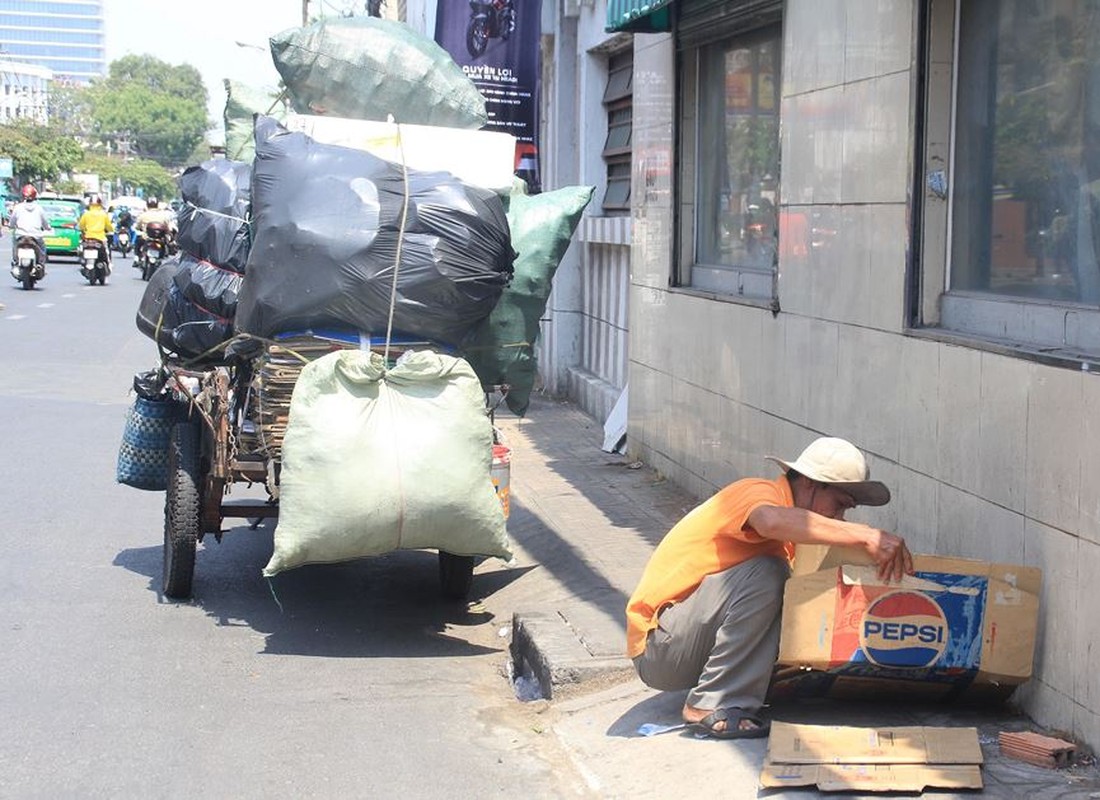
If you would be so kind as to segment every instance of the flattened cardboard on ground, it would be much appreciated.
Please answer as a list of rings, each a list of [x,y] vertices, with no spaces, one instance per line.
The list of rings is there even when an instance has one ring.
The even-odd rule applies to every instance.
[[[896,692],[935,698],[964,695],[971,699],[1004,699],[1019,684],[1029,679],[1032,671],[1041,572],[1038,568],[926,555],[914,555],[915,576],[907,576],[900,582],[883,583],[862,553],[842,548],[800,548],[796,554],[794,574],[786,584],[777,674],[772,687],[772,697],[806,694],[854,697],[873,693]]]
[[[982,789],[983,785],[979,766],[970,765],[855,765],[851,764],[831,765],[807,765],[765,764],[760,777],[761,786],[765,788],[815,786],[822,791],[922,792],[927,789]]]
[[[926,788],[983,788],[980,767],[983,760],[976,728],[960,728],[913,726],[877,728],[807,725],[773,722],[766,756],[760,779],[761,787],[770,788],[816,785],[821,791],[922,791]]]

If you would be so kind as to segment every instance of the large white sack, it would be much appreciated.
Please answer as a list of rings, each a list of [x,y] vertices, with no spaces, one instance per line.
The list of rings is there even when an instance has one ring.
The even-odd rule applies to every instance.
[[[385,371],[380,354],[344,349],[305,365],[293,391],[288,425],[283,442],[279,522],[274,535],[274,554],[262,573],[267,576],[304,564],[337,562],[404,549],[437,548],[459,555],[511,556],[503,512],[490,480],[492,429],[485,411],[484,391],[472,368],[462,359],[425,351],[406,353],[393,369]]]
[[[511,134],[493,131],[394,123],[390,122],[290,113],[283,123],[288,130],[304,133],[317,142],[363,150],[385,160],[425,172],[448,172],[463,182],[502,194],[510,193],[514,182],[516,138]]]

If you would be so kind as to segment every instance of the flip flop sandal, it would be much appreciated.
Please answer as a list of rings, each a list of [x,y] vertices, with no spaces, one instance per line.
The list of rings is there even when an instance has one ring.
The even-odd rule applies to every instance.
[[[761,738],[767,737],[770,732],[770,722],[759,717],[747,713],[742,709],[734,707],[717,709],[690,726],[697,736],[721,739],[738,739]],[[725,728],[721,730],[715,730],[715,724],[720,721],[725,722]],[[754,726],[747,728],[740,728],[742,720],[750,722]]]

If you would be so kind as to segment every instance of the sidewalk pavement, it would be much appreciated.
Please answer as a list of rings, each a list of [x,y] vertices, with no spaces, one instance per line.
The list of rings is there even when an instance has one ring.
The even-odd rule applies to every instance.
[[[627,456],[602,452],[603,425],[571,404],[535,395],[524,419],[498,412],[496,422],[512,452],[510,480],[511,506],[509,529],[524,576],[497,588],[493,597],[514,609],[511,650],[519,672],[537,679],[552,711],[544,716],[596,795],[603,797],[673,797],[705,787],[723,797],[816,797],[817,790],[760,791],[757,784],[768,740],[723,741],[697,738],[681,729],[646,738],[637,732],[642,724],[676,725],[685,694],[656,692],[642,685],[625,656],[625,605],[655,545],[670,527],[699,500]],[[986,788],[979,792],[925,792],[930,797],[1100,799],[1100,771],[1091,764],[1053,771],[1001,757],[997,744],[998,731],[1043,730],[1009,705],[987,708],[875,702],[801,701],[771,708],[772,719],[826,725],[924,725],[977,727],[984,755],[983,777]],[[772,474],[762,456],[760,476]],[[490,574],[477,579],[492,585]]]

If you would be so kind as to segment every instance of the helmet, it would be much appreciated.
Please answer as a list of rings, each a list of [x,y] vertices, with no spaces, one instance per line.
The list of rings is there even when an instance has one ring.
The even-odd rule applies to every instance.
[[[153,209],[158,207],[158,201],[156,197],[149,197],[147,200],[147,208]]]
[[[22,197],[26,200],[33,200],[37,198],[37,191],[33,185],[27,184],[21,190]]]
[[[94,195],[91,201],[91,205],[98,205],[102,206],[102,198],[98,195]]]

